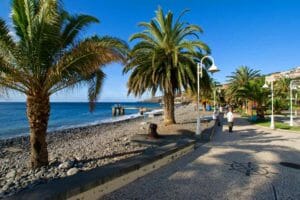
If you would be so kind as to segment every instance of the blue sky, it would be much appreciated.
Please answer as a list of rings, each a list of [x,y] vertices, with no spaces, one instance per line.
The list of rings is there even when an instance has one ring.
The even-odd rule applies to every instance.
[[[295,67],[300,66],[299,54],[300,42],[300,2],[295,0],[226,0],[111,0],[63,0],[66,9],[72,13],[81,13],[93,15],[100,19],[101,23],[92,26],[86,30],[84,36],[95,34],[116,36],[126,41],[132,34],[141,30],[137,25],[139,21],[148,21],[154,17],[154,12],[159,5],[166,11],[171,9],[177,17],[183,9],[190,9],[190,12],[185,15],[183,20],[199,25],[205,30],[200,39],[208,44],[212,50],[212,54],[217,64],[221,71],[213,76],[220,82],[225,82],[227,76],[240,65],[246,65],[252,68],[261,70],[263,74],[277,71],[281,71]],[[129,75],[122,75],[122,66],[118,64],[111,64],[104,69],[107,75],[101,96],[100,101],[134,101],[134,97],[127,97],[127,92],[126,83]],[[53,101],[86,101],[87,97],[86,87],[85,88],[63,91],[51,97]],[[9,20],[9,0],[0,0],[0,6],[1,10],[0,17]],[[2,101],[21,101],[25,99],[21,94],[13,93],[10,98],[2,99]]]

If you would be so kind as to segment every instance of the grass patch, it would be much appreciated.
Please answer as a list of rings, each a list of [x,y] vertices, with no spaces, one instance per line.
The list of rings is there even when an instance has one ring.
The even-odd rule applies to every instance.
[[[281,122],[275,122],[275,128],[280,129],[295,131],[300,133],[300,126],[292,126],[292,127],[285,123]],[[270,120],[266,120],[262,121],[258,121],[254,122],[252,120],[253,125],[254,124],[260,125],[266,127],[270,127]]]

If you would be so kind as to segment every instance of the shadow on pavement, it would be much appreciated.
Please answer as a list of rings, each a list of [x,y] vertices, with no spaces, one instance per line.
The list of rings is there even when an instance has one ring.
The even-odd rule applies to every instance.
[[[237,119],[237,125],[243,129],[232,133],[222,132],[222,127],[220,127],[214,141],[201,146],[193,152],[174,162],[130,184],[111,194],[104,197],[104,199],[300,199],[300,170],[280,165],[280,162],[300,162],[300,151],[286,143],[292,140],[297,140],[298,145],[300,142],[300,137],[285,137],[282,135],[274,134],[252,128],[242,128],[247,124],[241,121],[244,119]]]

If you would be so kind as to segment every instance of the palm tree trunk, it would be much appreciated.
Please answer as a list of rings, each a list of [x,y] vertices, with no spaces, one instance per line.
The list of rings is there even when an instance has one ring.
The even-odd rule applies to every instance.
[[[206,103],[207,105],[206,101],[203,101],[202,104],[202,109],[205,113],[206,111]]]
[[[246,113],[247,115],[248,113],[247,100],[246,101],[242,103],[242,112]]]
[[[169,93],[165,93],[164,96],[164,124],[167,125],[174,124],[176,123],[175,119],[174,108],[174,95]]]
[[[253,101],[252,100],[248,100],[247,103],[246,107],[248,116],[250,114],[252,117],[253,113],[253,108],[252,110],[253,105]]]
[[[43,166],[48,165],[48,155],[46,139],[46,134],[48,123],[50,109],[49,96],[45,95],[36,95],[34,96],[27,96],[27,115],[30,127],[30,132],[31,154],[31,168],[37,168]]]
[[[264,110],[261,104],[257,104],[257,117],[260,119],[265,119],[264,112]]]

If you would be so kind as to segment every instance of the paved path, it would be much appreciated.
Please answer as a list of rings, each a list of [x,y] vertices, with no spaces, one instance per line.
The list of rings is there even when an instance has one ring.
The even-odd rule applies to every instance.
[[[238,119],[233,133],[228,133],[226,125],[218,131],[213,142],[201,146],[188,155],[124,187],[103,198],[106,199],[203,199],[207,200],[212,199],[240,199],[244,200],[251,199],[300,199],[300,169],[295,169],[286,167],[279,164],[279,162],[296,162],[300,165],[300,134],[260,129],[259,127],[247,124],[244,120]]]

